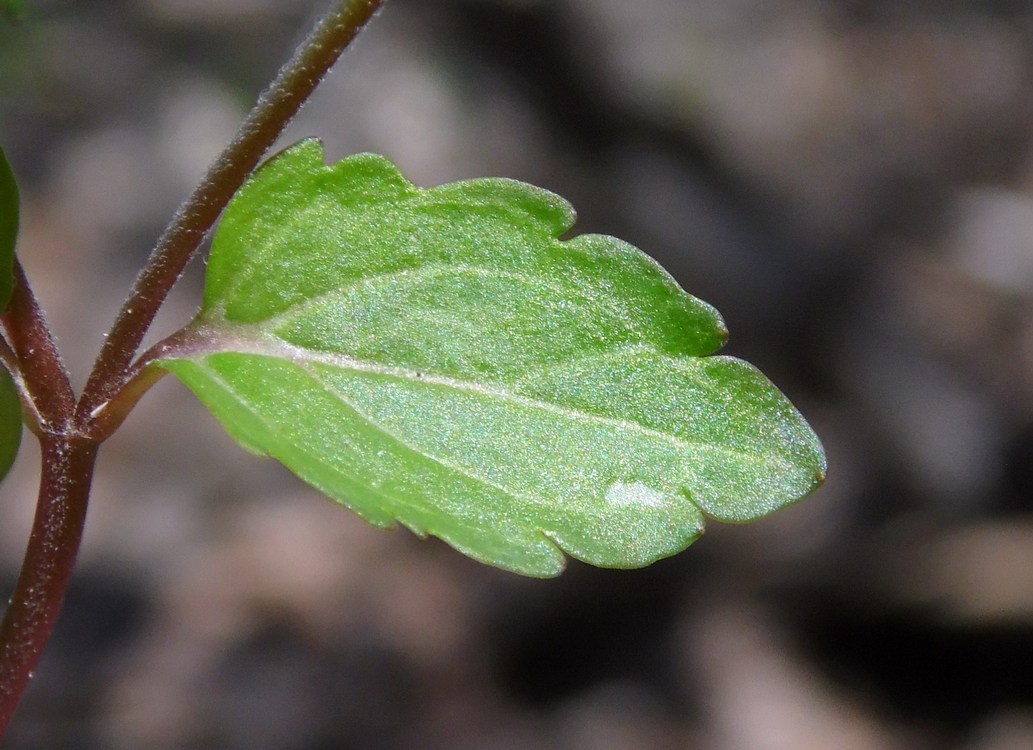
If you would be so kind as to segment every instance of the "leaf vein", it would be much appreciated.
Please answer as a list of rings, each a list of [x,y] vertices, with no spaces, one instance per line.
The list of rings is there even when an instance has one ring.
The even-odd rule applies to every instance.
[[[313,351],[277,340],[278,352],[272,353],[262,350],[261,341],[253,350],[239,345],[245,342],[235,338],[233,352],[291,360],[298,368],[316,363],[347,370],[367,373],[408,382],[418,380],[423,383],[494,398],[524,407],[538,409],[570,419],[595,423],[618,429],[624,429],[675,445],[681,450],[691,453],[715,453],[724,454],[758,466],[780,466],[786,463],[779,458],[710,443],[688,441],[681,437],[655,429],[634,421],[603,416],[520,395],[509,390],[489,387],[485,385],[427,373],[419,373],[400,367],[390,367],[357,359],[344,355]],[[224,348],[220,353],[228,352]]]

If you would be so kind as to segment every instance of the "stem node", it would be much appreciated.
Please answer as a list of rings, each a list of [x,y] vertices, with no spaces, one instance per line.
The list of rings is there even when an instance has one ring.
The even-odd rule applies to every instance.
[[[381,5],[384,0],[337,0],[334,10],[321,20],[272,82],[229,145],[164,231],[107,335],[78,404],[53,339],[20,265],[15,260],[15,285],[10,305],[1,318],[0,362],[18,374],[23,401],[41,445],[42,462],[39,498],[21,572],[0,627],[0,738],[4,734],[56,621],[79,549],[98,446],[116,429],[142,394],[162,373],[133,359],[161,305],[216,219],[337,58]]]

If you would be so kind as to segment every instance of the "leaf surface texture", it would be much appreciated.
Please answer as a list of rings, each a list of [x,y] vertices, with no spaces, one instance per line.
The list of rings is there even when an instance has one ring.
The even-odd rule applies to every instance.
[[[601,567],[639,567],[682,550],[702,533],[705,515],[728,521],[749,521],[807,495],[824,477],[825,461],[819,441],[795,408],[754,367],[740,360],[714,355],[727,336],[716,310],[683,291],[667,273],[641,251],[615,238],[588,234],[560,240],[575,222],[572,207],[548,191],[506,179],[477,179],[420,190],[383,157],[359,154],[327,167],[319,142],[304,141],[275,157],[254,175],[227,208],[213,241],[202,310],[157,363],[182,379],[246,448],[275,457],[301,477],[376,525],[403,524],[419,534],[434,534],[475,559],[532,576],[556,575],[568,554]]]

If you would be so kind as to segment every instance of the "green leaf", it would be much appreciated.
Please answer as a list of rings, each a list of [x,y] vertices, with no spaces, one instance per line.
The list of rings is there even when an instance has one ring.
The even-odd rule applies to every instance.
[[[4,367],[0,366],[0,479],[6,476],[14,461],[20,444],[22,420],[21,402],[16,387],[10,374]]]
[[[715,309],[687,294],[654,261],[621,240],[592,234],[559,241],[575,220],[571,206],[550,192],[506,179],[480,179],[419,190],[382,157],[363,154],[326,167],[320,144],[306,140],[274,158],[253,176],[227,208],[213,242],[202,310],[158,363],[183,379],[243,446],[276,457],[301,477],[379,526],[400,522],[419,534],[434,534],[475,559],[529,575],[553,576],[565,565],[563,553],[606,567],[638,567],[678,552],[699,536],[706,516],[729,521],[754,520],[811,492],[824,477],[825,458],[816,437],[794,407],[751,365],[712,355],[726,339],[724,324]]]
[[[14,175],[2,149],[0,149],[0,311],[4,310],[9,302],[13,287],[13,262],[19,222],[19,194]]]

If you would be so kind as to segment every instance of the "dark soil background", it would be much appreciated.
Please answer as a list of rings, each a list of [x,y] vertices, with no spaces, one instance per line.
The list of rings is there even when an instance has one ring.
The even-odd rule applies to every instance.
[[[749,527],[712,526],[688,552],[641,571],[600,571],[575,563],[554,581],[527,580],[472,563],[439,542],[370,528],[269,462],[238,449],[182,386],[163,380],[103,451],[81,562],[60,624],[4,748],[317,750],[358,749],[1029,750],[1033,745],[1033,7],[1029,0],[391,0],[290,129],[286,142],[317,134],[333,160],[362,149],[383,152],[423,186],[479,175],[504,175],[546,186],[574,202],[582,230],[618,234],[659,259],[689,290],[720,308],[733,334],[727,351],[755,362],[797,403],[826,443],[830,468],[827,485],[806,501]],[[22,256],[79,382],[153,239],[323,4],[307,0],[27,0],[31,17],[19,27],[0,26],[0,138],[24,185]],[[0,493],[0,588],[13,586],[33,507],[37,458],[31,438]],[[158,327],[166,333],[190,318],[200,294],[201,263],[186,276]]]

